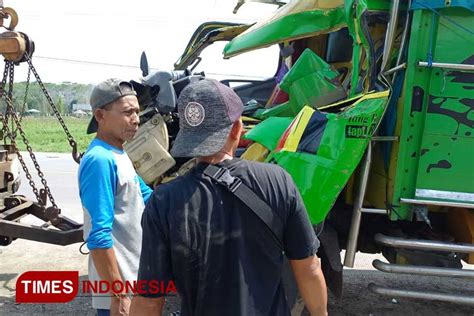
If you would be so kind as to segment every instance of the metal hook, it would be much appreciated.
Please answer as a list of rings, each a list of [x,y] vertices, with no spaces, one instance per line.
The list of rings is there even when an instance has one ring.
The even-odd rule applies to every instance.
[[[14,30],[18,23],[18,15],[15,10],[9,7],[3,8],[3,3],[0,3],[2,6],[0,12],[0,25],[6,28],[7,30],[12,31]],[[9,26],[5,26],[3,25],[4,19],[9,17],[10,19],[10,24]]]
[[[77,149],[77,144],[74,140],[70,140],[69,142],[72,148],[72,156],[74,161],[78,164],[80,164],[80,162],[84,154],[85,153],[80,153]]]

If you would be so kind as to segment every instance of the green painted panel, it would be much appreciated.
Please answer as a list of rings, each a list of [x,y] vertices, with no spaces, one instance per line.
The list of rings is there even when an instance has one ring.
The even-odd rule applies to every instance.
[[[474,193],[474,139],[471,137],[457,137],[438,135],[429,135],[425,134],[420,154],[417,182],[416,185],[417,189],[427,189],[443,191]]]
[[[432,69],[430,75],[430,83],[429,90],[425,91],[427,104],[425,113],[426,117],[421,148],[419,152],[420,156],[416,185],[416,189],[426,189],[455,192],[474,192],[474,73],[448,70],[449,69]],[[474,29],[473,16],[471,12],[463,9],[450,8],[439,11],[444,15],[449,15],[451,20],[440,19],[436,34],[436,43],[433,54],[434,62],[474,64],[474,51],[468,48],[474,47],[474,36],[451,22],[452,21],[469,29]],[[466,49],[451,49],[461,43],[465,45]]]
[[[294,117],[294,111],[292,105],[289,101],[280,104],[268,109],[260,109],[256,110],[254,115],[253,115],[255,118],[263,120],[272,117],[276,116],[279,117]]]
[[[332,67],[310,49],[305,49],[297,61],[285,76],[280,83],[280,88],[289,94],[289,101],[269,109],[259,109],[254,115],[256,118],[263,119],[274,116],[287,117],[295,117],[306,104],[316,108],[330,104],[345,98],[346,94],[338,80],[339,73],[331,68]]]
[[[254,141],[259,143],[265,147],[270,150],[274,150],[276,148],[278,141],[281,137],[281,136],[291,123],[294,118],[284,117],[270,117],[256,126],[245,134],[243,138]]]
[[[370,11],[389,11],[391,6],[391,0],[367,0],[367,6]]]
[[[455,96],[461,94],[439,95],[428,94],[428,99],[427,112],[426,114],[427,118],[424,131],[425,134],[440,135],[446,135],[454,138],[459,137],[474,137],[474,132],[473,128],[474,124],[474,90],[468,90],[461,97]],[[454,89],[451,92],[458,90]]]
[[[431,54],[433,62],[460,64],[474,64],[474,36],[465,30],[474,30],[474,19],[470,11],[460,8],[449,8],[438,11],[447,18],[441,18],[428,10],[420,10],[414,11],[405,82],[404,86],[405,92],[404,104],[401,104],[403,114],[394,190],[392,202],[397,212],[391,214],[391,219],[397,219],[399,214],[401,219],[412,219],[412,209],[407,205],[399,204],[400,198],[414,198],[416,189],[434,189],[442,191],[450,191],[473,192],[472,181],[466,181],[466,175],[472,171],[473,151],[468,148],[474,148],[473,138],[474,116],[474,74],[470,72],[416,66],[418,61],[428,61]]]
[[[342,99],[347,95],[337,79],[339,73],[331,68],[332,67],[310,49],[305,49],[297,61],[283,79],[280,84],[280,88],[289,94],[289,99],[290,105],[293,109],[292,114],[295,115],[306,105],[316,108],[330,104]]]
[[[353,106],[338,114],[325,114],[328,120],[316,155],[306,153],[285,151],[272,152],[267,159],[276,163],[286,169],[292,177],[301,194],[308,212],[311,222],[317,224],[324,220],[342,190],[358,165],[363,155],[374,130],[380,120],[388,99],[388,92],[370,95],[366,98],[362,98]]]
[[[356,1],[357,5],[354,4],[354,0],[345,0],[345,13],[349,31],[354,41],[352,61],[351,88],[349,92],[349,96],[354,96],[358,93],[357,90],[362,69],[369,69],[369,65],[368,63],[371,55],[368,42],[362,29],[363,28],[362,23],[363,16],[367,13],[368,9],[366,0],[362,0]],[[362,65],[361,60],[364,51],[365,55],[366,56]],[[364,92],[368,92],[365,88]]]
[[[288,40],[292,40],[311,36],[320,32],[325,33],[341,28],[345,26],[343,5],[332,9],[322,10],[310,10],[292,14],[284,15],[274,20],[267,21],[256,25],[227,44],[224,49],[224,57],[230,57],[243,52],[269,46],[277,43],[281,43]]]
[[[394,191],[391,203],[396,211],[391,213],[391,220],[404,219],[411,220],[412,216],[412,210],[408,205],[399,203],[400,198],[414,198],[415,194],[415,187],[418,170],[418,163],[419,155],[413,156],[413,152],[417,152],[420,150],[425,120],[426,103],[427,97],[425,91],[428,91],[429,83],[429,74],[431,70],[427,68],[419,68],[415,66],[417,61],[422,60],[426,60],[430,40],[428,36],[431,30],[432,20],[432,16],[429,12],[421,11],[414,11],[409,46],[406,76],[404,85],[405,97],[402,106],[403,117],[397,120],[403,123],[400,135],[399,149],[396,169]],[[434,24],[437,25],[437,19]]]

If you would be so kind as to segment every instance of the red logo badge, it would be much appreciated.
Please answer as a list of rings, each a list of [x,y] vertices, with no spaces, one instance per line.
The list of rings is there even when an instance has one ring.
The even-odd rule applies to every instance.
[[[24,273],[17,279],[16,286],[16,303],[63,303],[71,301],[77,295],[79,288],[79,275],[78,271],[29,271]]]

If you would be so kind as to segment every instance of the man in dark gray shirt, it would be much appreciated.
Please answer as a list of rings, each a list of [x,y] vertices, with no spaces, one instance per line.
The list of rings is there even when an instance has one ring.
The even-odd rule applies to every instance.
[[[242,130],[241,114],[244,107],[238,96],[228,87],[216,81],[205,79],[186,87],[179,96],[178,105],[180,120],[180,130],[171,152],[176,157],[198,157],[198,165],[185,175],[157,188],[146,207],[142,220],[143,237],[138,279],[147,284],[154,280],[168,284],[173,281],[182,300],[182,315],[289,315],[290,311],[283,290],[282,274],[284,255],[288,258],[301,294],[311,315],[326,315],[327,295],[325,283],[316,254],[319,244],[309,220],[301,198],[290,176],[281,168],[275,165],[246,161],[233,158]],[[275,237],[283,243],[278,247],[271,229],[243,202],[231,192],[208,176],[205,171],[209,164],[229,170],[231,176],[236,177],[270,207],[278,221],[283,223],[281,235]],[[165,293],[145,289],[140,296],[133,298],[131,314],[161,314]]]

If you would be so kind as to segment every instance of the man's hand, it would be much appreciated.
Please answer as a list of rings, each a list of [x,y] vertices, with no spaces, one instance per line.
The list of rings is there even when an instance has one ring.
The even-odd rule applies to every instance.
[[[116,281],[123,282],[121,277],[113,248],[109,248],[107,249],[95,249],[91,250],[91,254],[94,264],[99,275],[101,279],[106,281],[112,285]],[[110,311],[111,315],[128,315],[130,307],[130,298],[123,294],[115,294],[112,288],[110,292],[111,296],[111,300]]]
[[[302,296],[307,308],[312,316],[320,316],[327,315],[327,292],[325,280],[320,265],[320,259],[315,255],[305,259],[297,260],[289,260],[291,266],[301,295]]]
[[[110,313],[111,316],[120,316],[124,315],[128,316],[129,315],[131,300],[128,296],[122,295],[124,296],[112,296],[111,300]]]

